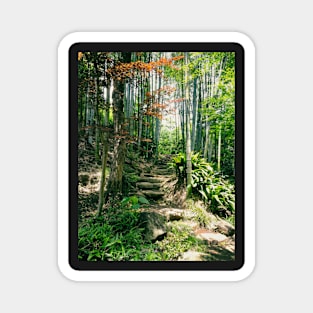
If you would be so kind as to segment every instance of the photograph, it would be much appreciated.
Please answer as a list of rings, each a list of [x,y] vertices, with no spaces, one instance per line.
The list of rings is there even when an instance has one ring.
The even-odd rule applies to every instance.
[[[77,260],[76,264],[97,264],[141,262],[158,263],[170,262],[181,263],[201,262],[215,264],[229,264],[236,260],[236,241],[238,221],[237,212],[238,182],[242,183],[236,175],[241,163],[236,161],[237,137],[241,130],[236,129],[236,115],[240,109],[236,76],[240,73],[235,49],[211,49],[195,51],[132,49],[110,50],[76,44],[71,51],[70,99],[71,121],[71,147],[75,149],[70,158],[72,176],[70,189],[72,200],[70,205],[72,228],[72,250],[71,257]]]

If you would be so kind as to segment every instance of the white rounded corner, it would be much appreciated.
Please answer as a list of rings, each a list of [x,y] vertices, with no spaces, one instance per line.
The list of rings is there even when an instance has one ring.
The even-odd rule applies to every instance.
[[[80,281],[79,276],[78,274],[77,276],[77,271],[72,268],[69,264],[64,262],[64,261],[59,258],[58,263],[58,269],[61,275],[67,279],[71,281],[76,281],[74,282]]]
[[[238,276],[235,281],[239,282],[247,279],[254,273],[255,269],[255,260],[252,260],[248,263],[243,265],[241,269],[238,270]]]
[[[233,32],[235,38],[237,43],[243,46],[243,48],[247,48],[248,46],[249,50],[250,50],[254,52],[255,50],[255,46],[254,42],[251,37],[246,34],[242,32]]]
[[[72,45],[79,41],[83,33],[79,32],[71,32],[73,33],[69,33],[63,36],[59,42],[58,47],[58,49],[59,51],[63,51],[65,49],[69,49],[71,45]]]

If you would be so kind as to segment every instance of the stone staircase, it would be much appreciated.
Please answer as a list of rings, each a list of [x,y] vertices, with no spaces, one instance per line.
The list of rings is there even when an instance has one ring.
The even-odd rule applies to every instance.
[[[202,252],[189,250],[182,254],[178,261],[203,261],[230,260],[234,259],[234,254],[235,250],[233,233],[234,229],[230,224],[216,219],[210,228],[201,228],[198,223],[191,220],[187,217],[192,213],[178,204],[178,199],[168,200],[168,186],[175,177],[175,173],[174,169],[170,169],[165,162],[160,161],[158,164],[152,165],[148,164],[143,170],[136,184],[135,193],[138,196],[142,196],[149,200],[150,204],[145,208],[143,207],[142,218],[145,222],[146,232],[146,239],[151,241],[162,240],[167,233],[167,225],[176,221],[193,229],[194,236],[203,241],[207,242],[207,252]]]
[[[137,194],[145,197],[150,200],[160,201],[164,200],[165,192],[163,188],[165,183],[173,178],[174,173],[175,172],[171,169],[167,167],[169,166],[161,161],[159,163],[153,166],[147,166],[140,176],[136,184],[137,190]]]

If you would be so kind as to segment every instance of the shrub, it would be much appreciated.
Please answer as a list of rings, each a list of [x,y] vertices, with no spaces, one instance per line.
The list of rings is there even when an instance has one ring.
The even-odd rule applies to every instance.
[[[226,177],[214,171],[210,164],[200,157],[199,153],[193,154],[191,155],[192,171],[191,194],[198,196],[207,203],[212,212],[226,217],[235,213],[235,190],[234,185],[229,182]],[[186,168],[186,158],[184,154],[180,153],[172,159],[172,166],[177,166],[178,163],[180,167]],[[185,169],[184,174],[185,176]]]
[[[162,256],[162,260],[166,261],[173,260],[177,260],[181,254],[187,251],[191,248],[195,248],[200,242],[198,239],[191,235],[191,229],[185,225],[178,222],[173,222],[172,226],[166,238],[156,243],[161,252],[160,252]]]
[[[200,205],[198,203],[191,199],[188,199],[187,202],[188,207],[194,215],[190,219],[196,222],[202,227],[207,227],[210,223],[211,221],[205,208]]]
[[[153,254],[153,245],[145,243],[143,237],[142,230],[139,226],[139,209],[141,204],[147,204],[148,200],[142,197],[133,196],[125,198],[118,204],[113,205],[107,210],[105,215],[101,217],[87,220],[79,225],[78,234],[78,256],[79,260],[92,261],[111,261],[144,260],[147,256],[150,260],[158,258]]]
[[[176,177],[177,176],[179,180],[184,180],[186,175],[186,158],[185,154],[181,153],[179,153],[175,156],[174,156],[169,164],[170,167],[175,169],[176,173]]]

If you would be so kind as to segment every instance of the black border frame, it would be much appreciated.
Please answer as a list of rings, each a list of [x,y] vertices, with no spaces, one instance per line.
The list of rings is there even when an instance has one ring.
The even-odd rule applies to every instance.
[[[145,271],[149,270],[182,271],[189,270],[193,271],[214,270],[239,270],[244,264],[244,209],[245,211],[244,202],[244,88],[245,84],[244,69],[245,64],[244,59],[244,49],[240,44],[231,42],[221,42],[223,43],[209,42],[198,43],[190,42],[169,43],[153,42],[146,43],[138,42],[108,43],[100,42],[80,42],[72,45],[69,49],[69,101],[68,105],[69,115],[69,177],[69,239],[68,245],[69,251],[69,265],[75,270],[136,270]],[[76,105],[78,97],[78,62],[77,53],[81,51],[134,52],[150,51],[156,52],[235,52],[235,172],[235,201],[236,205],[235,226],[235,261],[154,261],[92,262],[78,260],[78,185],[78,148],[77,144],[78,134],[78,109]]]

